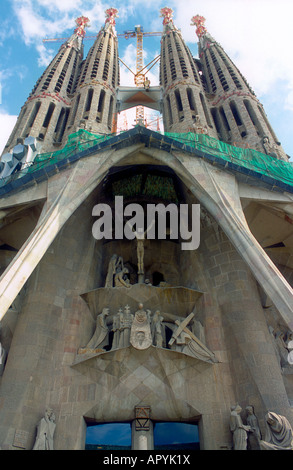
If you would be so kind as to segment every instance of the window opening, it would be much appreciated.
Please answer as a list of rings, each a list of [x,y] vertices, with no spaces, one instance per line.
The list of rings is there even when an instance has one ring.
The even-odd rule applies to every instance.
[[[87,423],[87,427],[85,449],[88,450],[127,450],[131,449],[131,423],[115,423],[95,424]]]
[[[153,286],[159,286],[160,284],[160,282],[164,282],[164,277],[162,273],[155,271],[157,272],[154,272],[152,276],[153,280]]]
[[[200,448],[199,442],[198,425],[196,424],[177,422],[160,422],[154,423],[154,450],[199,450]]]

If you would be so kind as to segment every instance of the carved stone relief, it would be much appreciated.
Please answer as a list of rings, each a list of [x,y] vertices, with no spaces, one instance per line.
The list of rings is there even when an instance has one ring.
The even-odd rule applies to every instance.
[[[260,443],[261,450],[293,450],[293,433],[292,428],[288,420],[283,416],[277,414],[273,412],[268,412],[266,415],[266,432],[264,440],[261,440]]]
[[[78,354],[84,354],[99,353],[117,349],[125,348],[131,345],[138,350],[146,349],[151,346],[173,350],[206,362],[213,363],[218,362],[213,352],[209,350],[206,346],[187,326],[194,318],[194,313],[191,313],[187,318],[183,319],[177,316],[157,310],[153,313],[148,309],[145,310],[142,303],[139,303],[136,311],[133,314],[128,304],[112,315],[109,308],[104,308],[101,313],[97,316],[95,332],[86,346],[79,349]],[[196,320],[195,323],[200,324]]]
[[[292,332],[288,331],[284,332],[283,330],[279,329],[274,329],[270,325],[269,330],[274,340],[273,342],[278,359],[283,373],[288,374],[293,374],[293,349]]]
[[[266,425],[266,430],[264,440],[262,437],[257,417],[254,412],[254,407],[251,405],[246,406],[246,424],[243,423],[241,416],[242,409],[238,404],[232,407],[231,406],[230,423],[230,430],[232,434],[233,442],[233,450],[293,450],[293,430],[287,418],[274,412],[268,412],[265,417]]]
[[[230,422],[230,431],[232,432],[233,440],[233,450],[247,450],[247,445],[248,433],[251,429],[249,425],[244,425],[242,420],[241,415],[242,408],[238,405],[231,407]]]

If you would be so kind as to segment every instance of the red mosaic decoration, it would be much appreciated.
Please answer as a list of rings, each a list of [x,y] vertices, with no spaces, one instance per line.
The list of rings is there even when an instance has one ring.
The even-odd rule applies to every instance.
[[[85,31],[85,27],[89,26],[89,22],[90,22],[89,18],[82,16],[75,20],[77,25],[77,27],[74,31],[77,35],[83,38],[84,38],[86,33]]]
[[[197,27],[196,32],[197,36],[200,38],[206,34],[207,30],[204,24],[206,20],[205,19],[203,16],[197,15],[193,17],[192,16],[191,22],[192,20],[191,26],[195,26]]]
[[[116,23],[115,18],[118,17],[118,10],[114,8],[110,8],[105,11],[107,17],[105,22],[110,24],[114,26],[116,25]]]
[[[170,23],[173,23],[173,19],[172,18],[173,14],[173,10],[171,8],[165,7],[160,10],[161,14],[161,15],[159,16],[164,17],[163,24],[164,25],[166,25]]]

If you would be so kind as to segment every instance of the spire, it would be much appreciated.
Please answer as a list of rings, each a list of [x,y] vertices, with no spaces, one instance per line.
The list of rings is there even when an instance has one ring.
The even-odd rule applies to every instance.
[[[205,23],[206,19],[202,16],[200,15],[196,15],[191,18],[191,26],[196,26],[196,33],[199,39],[199,42],[202,49],[209,48],[212,43],[215,42],[214,40],[207,30]]]
[[[83,58],[83,46],[82,41],[85,34],[85,29],[89,24],[89,19],[84,16],[75,19],[76,27],[71,37],[64,42],[53,59],[35,85],[26,102],[22,109],[14,129],[5,147],[5,151],[10,150],[19,142],[23,142],[27,139],[34,139],[38,141],[39,145],[43,152],[50,151],[54,149],[62,144],[63,136],[71,106],[73,92],[78,73],[79,67]]]
[[[206,87],[210,109],[217,132],[217,139],[239,147],[252,148],[275,157],[286,160],[287,158],[276,136],[267,119],[264,109],[246,80],[219,43],[214,40],[205,27],[205,18],[199,14],[191,18],[191,25],[196,27],[196,33],[199,39],[199,54],[202,73]],[[267,142],[269,143],[270,150],[268,150]]]
[[[66,45],[73,45],[74,41],[76,41],[78,49],[80,50],[82,46],[82,41],[85,36],[86,33],[85,28],[90,26],[90,19],[84,16],[80,16],[82,17],[78,17],[75,21],[77,26],[74,31],[74,32],[69,41],[68,40]]]
[[[118,10],[114,8],[110,8],[106,10],[105,9],[106,18],[105,23],[104,30],[110,32],[116,36],[116,28],[115,30],[116,23],[115,18],[118,17]]]
[[[102,27],[97,35],[96,39],[80,69],[79,77],[74,88],[74,95],[71,114],[69,120],[69,124],[66,131],[71,133],[81,128],[96,133],[110,133],[112,129],[112,125],[113,115],[116,110],[116,91],[119,81],[118,42],[115,26],[118,15],[118,10],[114,8],[110,8],[105,11],[106,17],[105,23]]]
[[[161,42],[161,50],[160,81],[163,88],[164,124],[165,130],[169,132],[185,132],[192,131],[198,133],[206,133],[212,136],[216,136],[215,130],[211,122],[211,118],[206,101],[202,80],[197,64],[182,37],[180,30],[173,24],[173,9],[166,7],[159,10],[163,18],[164,32]]]
[[[172,9],[168,7],[165,7],[160,10],[161,15],[160,16],[164,18],[163,22],[164,30],[165,33],[169,31],[170,30],[177,30],[177,29],[174,24],[173,19],[173,11]]]
[[[89,24],[90,20],[86,17],[82,16],[75,20],[76,22],[77,27],[74,31],[75,34],[80,37],[84,38],[85,36],[85,27],[89,27],[91,25]]]
[[[72,35],[61,45],[60,50],[61,51],[66,48],[71,48],[71,47],[75,48],[75,50],[82,53],[83,49],[83,40],[85,36],[86,33],[85,28],[90,26],[89,22],[90,22],[89,18],[88,18],[84,16],[80,16],[75,20],[76,26]]]
[[[191,26],[195,26],[197,27],[196,32],[197,36],[200,38],[204,36],[207,32],[207,30],[204,24],[205,24],[205,20],[206,21],[204,17],[199,15],[195,15],[197,16],[192,17],[191,22],[192,20]]]

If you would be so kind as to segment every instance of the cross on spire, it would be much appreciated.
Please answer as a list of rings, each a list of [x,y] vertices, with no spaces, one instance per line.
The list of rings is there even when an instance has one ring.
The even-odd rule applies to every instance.
[[[106,17],[105,23],[109,23],[110,25],[115,26],[116,24],[115,18],[118,17],[118,10],[114,8],[110,8],[106,10],[105,9]]]
[[[77,27],[74,31],[77,36],[84,38],[86,33],[85,32],[85,28],[90,26],[90,22],[89,18],[85,17],[86,16],[81,16],[75,20]]]
[[[195,26],[197,27],[196,32],[197,36],[200,38],[204,36],[207,32],[207,30],[205,26],[205,22],[206,20],[203,16],[197,15],[193,17],[192,16],[191,22],[192,20],[191,26]]]
[[[171,23],[173,26],[173,11],[172,9],[168,7],[165,7],[160,10],[161,14],[161,15],[159,16],[164,17],[163,24],[164,25],[168,25]]]

